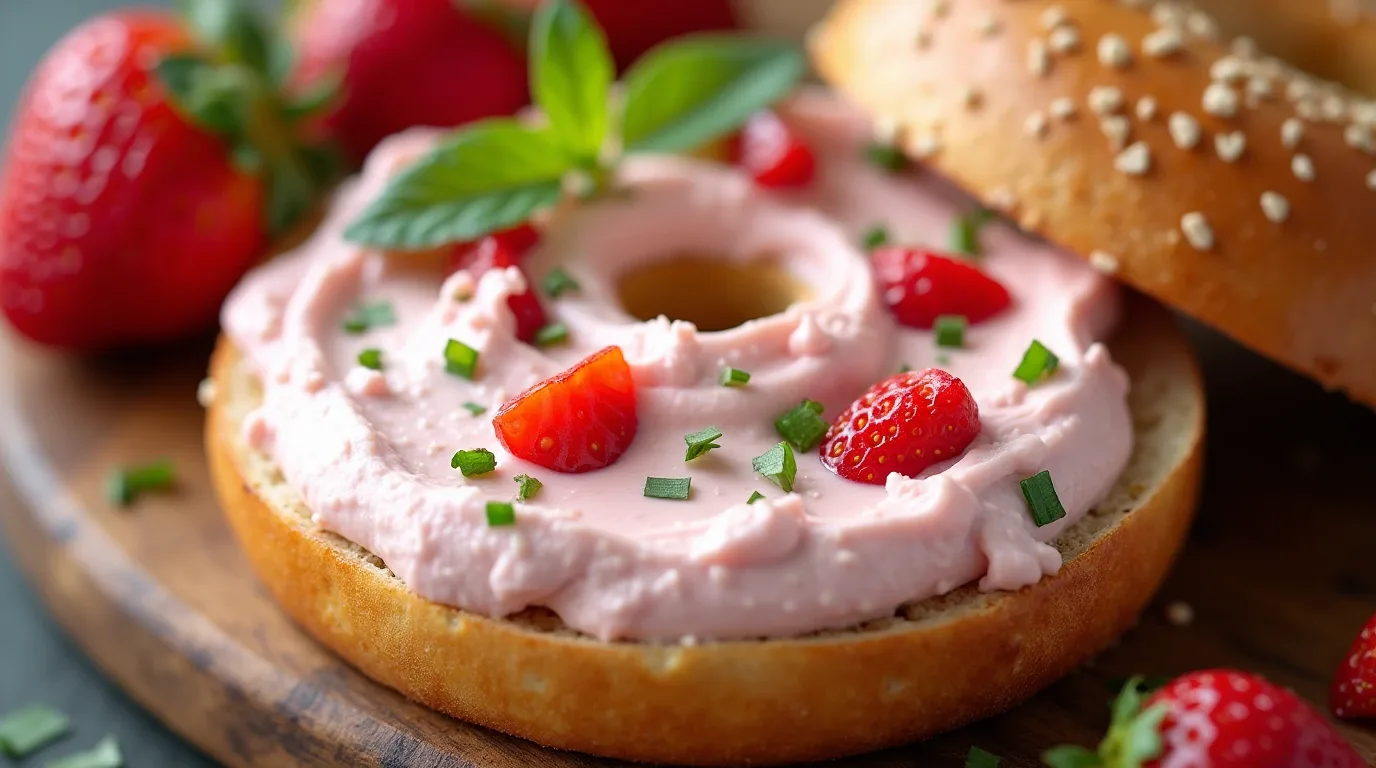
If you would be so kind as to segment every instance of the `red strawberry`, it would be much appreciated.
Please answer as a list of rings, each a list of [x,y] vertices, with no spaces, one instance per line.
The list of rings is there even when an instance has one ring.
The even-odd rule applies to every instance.
[[[791,132],[787,125],[772,111],[761,111],[751,117],[743,128],[737,141],[735,162],[750,174],[761,187],[776,188],[804,186],[811,182],[815,169],[815,158],[810,148]]]
[[[964,383],[943,370],[932,368],[917,372],[899,373],[877,384],[843,411],[826,434],[821,447],[821,463],[842,477],[859,482],[882,485],[891,472],[914,477],[932,465],[958,456],[980,432],[981,424],[977,405]]]
[[[892,246],[878,248],[872,253],[873,270],[884,300],[899,322],[909,327],[930,329],[939,315],[963,315],[971,325],[988,319],[1008,307],[1011,302],[1010,295],[1002,285],[969,263],[919,249]]]
[[[18,331],[39,342],[82,349],[169,339],[212,325],[225,294],[262,253],[269,229],[283,227],[308,207],[322,180],[323,169],[295,142],[291,120],[271,93],[263,62],[247,55],[240,39],[197,41],[176,17],[156,11],[124,11],[90,19],[59,42],[35,71],[17,111],[0,189],[0,306]]]
[[[1187,674],[1172,681],[1144,701],[1136,680],[1130,681],[1114,704],[1113,721],[1108,734],[1095,753],[1080,747],[1058,747],[1046,753],[1043,760],[1054,768],[1124,767],[1166,768],[1362,768],[1367,764],[1315,708],[1298,698],[1295,694],[1256,675],[1230,670],[1209,670]]]
[[[1333,714],[1340,718],[1360,719],[1365,718],[1376,718],[1376,616],[1373,616],[1359,633],[1342,665],[1338,669],[1330,691],[1329,705]]]
[[[529,225],[522,225],[486,236],[475,242],[464,244],[455,248],[452,263],[454,269],[466,269],[477,279],[490,269],[496,268],[519,267],[525,253],[538,242],[539,232]],[[508,297],[507,304],[515,316],[518,338],[527,343],[533,343],[539,330],[547,324],[548,319],[533,287],[527,275],[527,287],[526,291]]]
[[[623,70],[644,53],[659,43],[673,37],[690,33],[736,29],[740,26],[731,0],[581,0],[604,30],[616,64]],[[541,0],[499,0],[504,7],[531,11],[539,5]]]
[[[559,472],[579,473],[611,466],[628,448],[634,439],[638,423],[634,380],[619,347],[611,346],[601,350],[567,370],[535,385],[501,407],[493,421],[497,437],[508,452],[519,458]]]
[[[385,136],[415,126],[451,127],[485,117],[512,113],[529,103],[524,56],[498,32],[462,12],[456,0],[311,0],[301,3],[289,26],[300,53],[293,81],[303,87],[329,77],[343,76],[343,100],[325,122],[326,129],[340,140],[354,159],[361,159]]]

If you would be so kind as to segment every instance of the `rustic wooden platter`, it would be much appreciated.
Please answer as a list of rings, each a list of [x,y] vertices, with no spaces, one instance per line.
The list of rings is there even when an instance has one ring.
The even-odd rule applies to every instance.
[[[207,341],[152,355],[77,362],[0,339],[0,447],[11,487],[0,484],[0,516],[12,551],[58,620],[109,675],[168,725],[228,766],[608,766],[616,763],[550,750],[436,715],[367,680],[304,635],[274,606],[243,560],[215,505],[201,449],[202,411],[195,398],[209,346]],[[1376,472],[1376,415],[1209,337],[1204,339],[1211,400],[1209,467],[1203,505],[1193,538],[1158,599],[1120,645],[1023,706],[1005,715],[922,744],[832,764],[846,768],[960,764],[972,743],[1003,756],[1007,765],[1034,765],[1042,748],[1061,742],[1092,743],[1105,724],[1112,682],[1134,673],[1162,675],[1221,664],[1260,671],[1318,703],[1354,632],[1376,608]],[[174,460],[181,480],[175,494],[145,497],[126,510],[105,503],[103,481],[113,467],[160,457]],[[1167,603],[1190,603],[1197,615],[1191,626],[1175,626],[1165,618]],[[1376,757],[1376,730],[1344,727],[1363,754]]]

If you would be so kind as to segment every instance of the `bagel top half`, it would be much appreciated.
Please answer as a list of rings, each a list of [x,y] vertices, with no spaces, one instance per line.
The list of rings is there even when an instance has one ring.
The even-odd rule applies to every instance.
[[[1376,104],[1257,52],[1248,39],[1224,40],[1213,18],[1182,4],[1077,0],[841,0],[810,36],[809,47],[821,76],[874,115],[883,136],[960,184],[986,203],[1123,280],[1273,358],[1359,400],[1376,405],[1376,180]]]

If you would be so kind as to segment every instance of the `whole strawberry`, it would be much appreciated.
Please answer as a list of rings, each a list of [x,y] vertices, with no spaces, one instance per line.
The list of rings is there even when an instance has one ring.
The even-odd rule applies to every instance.
[[[191,3],[191,15],[206,24],[194,30],[173,15],[152,11],[124,11],[94,18],[65,36],[38,66],[18,107],[0,183],[0,307],[17,330],[35,341],[62,347],[86,349],[165,340],[203,329],[215,320],[223,296],[261,255],[270,234],[284,229],[309,208],[329,173],[326,153],[299,145],[294,122],[320,102],[286,102],[273,87],[267,31],[237,5],[219,0]],[[213,7],[219,15],[198,12]]]
[[[1361,630],[1337,671],[1330,692],[1329,706],[1335,716],[1346,719],[1363,719],[1376,718],[1376,615]]]
[[[1172,768],[1187,766],[1194,768],[1363,768],[1366,763],[1317,710],[1290,691],[1254,674],[1218,669],[1190,673],[1175,679],[1145,699],[1135,679],[1129,682],[1113,706],[1113,721],[1108,734],[1096,752],[1079,747],[1058,747],[1045,753],[1044,762],[1054,768]]]
[[[354,161],[360,160],[384,137],[414,126],[452,127],[485,117],[512,113],[529,103],[525,57],[500,33],[462,10],[463,3],[452,0],[309,0],[300,4],[289,25],[299,54],[293,82],[306,87],[342,77],[342,97],[336,109],[324,119],[325,130],[341,142]]]
[[[691,33],[732,30],[740,26],[733,0],[581,0],[607,35],[608,43],[618,69],[623,70],[643,54],[658,44],[671,38]],[[496,6],[503,9],[531,12],[542,0],[463,0],[469,4],[481,8]]]

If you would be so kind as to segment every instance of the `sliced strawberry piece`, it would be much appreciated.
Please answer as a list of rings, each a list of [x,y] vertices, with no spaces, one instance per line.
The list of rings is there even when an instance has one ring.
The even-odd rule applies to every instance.
[[[878,383],[843,411],[826,434],[821,447],[821,463],[842,477],[859,482],[882,485],[891,471],[913,477],[932,465],[958,456],[981,431],[978,407],[964,383],[942,370],[933,368],[917,372],[900,373]]]
[[[1353,719],[1376,718],[1376,616],[1373,616],[1359,633],[1347,655],[1337,671],[1330,691],[1329,706],[1334,715],[1340,718]]]
[[[508,452],[517,457],[558,472],[579,473],[611,466],[633,442],[638,423],[634,380],[620,348],[613,346],[601,350],[567,370],[535,385],[502,406],[493,420],[496,435]]]
[[[520,267],[520,262],[527,251],[539,242],[539,232],[529,225],[522,225],[486,236],[477,241],[456,246],[451,257],[451,266],[453,270],[464,269],[470,272],[476,280],[489,270],[496,268]],[[508,296],[507,303],[516,319],[517,337],[527,343],[534,343],[536,335],[549,321],[527,274],[522,271],[528,286],[524,292]]]
[[[872,254],[873,271],[885,302],[901,324],[919,329],[931,329],[939,315],[963,315],[971,325],[997,315],[1012,303],[1009,293],[1001,284],[969,263],[920,249],[891,246],[878,248]]]
[[[748,172],[760,187],[779,188],[804,186],[811,182],[815,172],[815,158],[811,149],[795,135],[773,111],[761,111],[751,117],[741,131],[736,143],[736,164]]]

